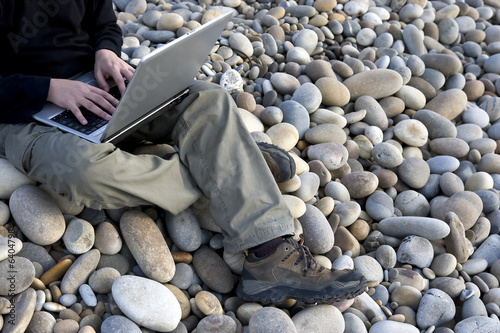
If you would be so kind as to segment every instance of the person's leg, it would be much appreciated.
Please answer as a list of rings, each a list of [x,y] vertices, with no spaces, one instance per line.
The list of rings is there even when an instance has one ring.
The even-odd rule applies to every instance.
[[[169,161],[153,155],[133,155],[118,149],[113,144],[94,144],[71,134],[63,133],[53,128],[32,124],[19,125],[0,125],[0,152],[18,169],[31,178],[46,185],[75,202],[96,209],[129,207],[143,205],[155,204],[175,214],[181,212],[198,199],[201,194],[189,172],[175,154]]]
[[[181,161],[189,170],[194,180],[201,190],[210,200],[210,209],[215,222],[220,226],[224,235],[225,250],[234,253],[244,250],[279,236],[292,234],[294,230],[293,219],[278,187],[260,150],[248,132],[239,115],[232,97],[218,85],[196,80],[191,87],[189,95],[178,105],[136,133],[136,137],[152,138],[159,142],[166,142],[171,131],[171,137],[178,147]]]

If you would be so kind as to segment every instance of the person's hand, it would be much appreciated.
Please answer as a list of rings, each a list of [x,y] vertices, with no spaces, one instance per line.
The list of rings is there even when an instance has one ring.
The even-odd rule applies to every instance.
[[[82,82],[78,81],[62,79],[51,79],[49,89],[47,100],[59,106],[70,110],[74,114],[81,124],[86,125],[87,121],[82,114],[79,107],[84,107],[90,111],[104,119],[109,120],[116,107],[118,100],[105,91],[97,87],[92,86]]]
[[[113,51],[105,49],[101,49],[96,52],[95,57],[94,74],[99,86],[106,91],[109,91],[109,86],[107,82],[110,79],[114,81],[118,87],[121,94],[123,95],[125,88],[125,84],[124,79],[129,80],[131,79],[135,69],[118,57]]]

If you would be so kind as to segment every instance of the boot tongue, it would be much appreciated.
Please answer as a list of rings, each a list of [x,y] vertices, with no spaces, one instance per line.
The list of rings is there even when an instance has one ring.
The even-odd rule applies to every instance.
[[[319,267],[321,267],[322,266],[318,264],[309,250],[307,246],[303,245],[303,239],[302,234],[299,242],[298,242],[291,237],[285,239],[285,242],[289,243],[291,245],[298,251],[299,251],[301,260],[305,260],[304,265],[304,270],[306,270],[310,269],[314,271],[315,270]]]

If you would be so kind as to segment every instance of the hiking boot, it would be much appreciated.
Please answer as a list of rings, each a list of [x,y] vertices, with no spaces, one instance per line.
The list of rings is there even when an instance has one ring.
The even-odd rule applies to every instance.
[[[237,295],[245,301],[278,304],[290,298],[309,304],[318,303],[325,303],[329,304],[358,296],[365,291],[367,283],[365,278],[360,272],[345,270],[330,270],[318,264],[306,246],[300,244],[291,238],[287,238],[284,242],[279,245],[275,251],[263,258],[258,258],[251,253],[246,258],[237,291]]]
[[[282,182],[287,181],[291,179],[295,176],[296,170],[295,162],[289,153],[275,145],[263,142],[258,142],[257,144],[268,166],[276,181],[277,182]]]

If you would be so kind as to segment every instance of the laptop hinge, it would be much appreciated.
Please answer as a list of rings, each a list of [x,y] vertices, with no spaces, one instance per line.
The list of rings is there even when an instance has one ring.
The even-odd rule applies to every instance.
[[[165,112],[174,107],[182,101],[187,95],[190,89],[188,88],[178,94],[172,99],[158,106],[137,120],[121,129],[121,130],[106,138],[101,139],[103,143],[111,143],[115,144],[119,142],[138,128],[144,125],[153,120]]]

